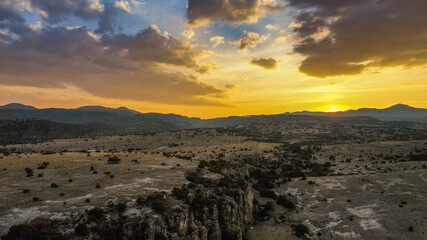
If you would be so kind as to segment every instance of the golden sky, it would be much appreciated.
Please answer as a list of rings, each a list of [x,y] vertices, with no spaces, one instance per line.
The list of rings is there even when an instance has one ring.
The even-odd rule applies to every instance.
[[[73,108],[85,105],[123,106],[143,112],[174,113],[194,117],[208,118],[235,115],[268,114],[307,110],[316,111],[339,111],[364,107],[384,108],[398,103],[427,108],[427,16],[423,11],[427,6],[427,2],[419,0],[360,1],[266,0],[222,0],[223,4],[210,0],[134,1],[69,0],[57,2],[32,0],[4,0],[0,4],[0,104],[17,102],[43,108],[52,107]]]

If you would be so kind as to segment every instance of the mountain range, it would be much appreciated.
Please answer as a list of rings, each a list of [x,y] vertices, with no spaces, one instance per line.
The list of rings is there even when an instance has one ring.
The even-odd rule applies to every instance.
[[[309,116],[350,118],[348,117],[368,117],[377,119],[381,121],[401,121],[410,122],[427,123],[427,109],[417,108],[402,104],[398,104],[385,109],[365,108],[332,113],[307,111],[269,115],[233,116],[222,118],[204,119],[187,117],[175,114],[147,113],[143,113],[123,107],[115,108],[109,108],[101,106],[85,106],[74,109],[52,108],[39,109],[35,107],[16,103],[11,103],[0,107],[0,119],[5,120],[14,120],[33,119],[46,120],[54,122],[72,124],[99,124],[112,127],[119,129],[129,129],[140,132],[151,132],[208,127],[220,127],[233,126],[250,122],[258,121],[264,119],[273,119],[277,120],[284,119],[290,116],[299,116],[304,115]]]

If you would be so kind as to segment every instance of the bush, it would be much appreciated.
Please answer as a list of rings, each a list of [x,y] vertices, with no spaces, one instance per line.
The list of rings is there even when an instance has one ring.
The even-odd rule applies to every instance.
[[[220,174],[227,166],[227,165],[226,161],[222,160],[214,161],[215,160],[207,161],[203,160],[198,164],[198,168],[202,168],[201,169],[206,168],[211,172]]]
[[[51,188],[57,188],[60,186],[58,184],[54,183],[52,183],[51,186]]]
[[[154,200],[151,204],[151,208],[158,213],[162,214],[164,213],[166,209],[165,204],[165,200],[163,199],[158,199]]]
[[[160,232],[156,232],[155,235],[154,240],[168,240],[168,238],[165,234]]]
[[[268,189],[273,189],[275,187],[273,182],[272,182],[267,178],[263,178],[265,177],[258,179],[258,184],[261,188]]]
[[[179,200],[185,201],[186,200],[188,195],[188,191],[187,189],[179,188],[173,188],[172,193],[175,198]]]
[[[8,234],[2,237],[2,239],[7,240],[25,239],[26,240],[48,240],[53,239],[57,240],[64,239],[61,235],[58,230],[58,226],[56,222],[46,218],[37,218],[29,222],[21,224],[15,225],[10,228]]]
[[[163,193],[159,192],[155,192],[151,194],[145,199],[142,199],[142,198],[139,200],[138,201],[140,205],[143,205],[148,203],[152,209],[158,213],[163,214],[166,210],[165,197]]]
[[[278,198],[276,203],[279,205],[283,205],[282,206],[288,209],[292,209],[292,211],[296,207],[294,203],[287,198],[286,196],[282,195],[281,194]]]
[[[79,224],[74,230],[75,234],[78,236],[87,236],[88,234],[88,229],[86,224]]]
[[[266,210],[263,210],[259,211],[256,215],[256,217],[255,215],[257,221],[268,221],[266,220],[270,219],[270,217],[267,211]]]
[[[26,169],[25,167],[25,171],[27,175],[25,176],[30,177],[35,176],[33,174],[33,170],[27,167]]]
[[[298,237],[302,237],[306,235],[309,235],[310,234],[309,230],[307,226],[303,224],[296,224],[298,225],[293,225],[292,227],[294,231],[296,236]]]
[[[264,210],[266,211],[270,211],[274,210],[275,207],[274,202],[270,201],[269,201],[264,205],[263,206]]]
[[[260,192],[260,196],[264,198],[270,198],[275,200],[277,197],[274,191],[265,189],[262,189]]]
[[[115,206],[115,207],[117,211],[117,212],[122,213],[126,210],[127,206],[126,203],[120,203]]]
[[[100,220],[104,215],[104,211],[101,209],[96,207],[92,209],[87,212],[89,222],[94,222]]]
[[[118,164],[122,161],[121,160],[119,157],[115,156],[111,157],[109,157],[107,161],[108,164]]]

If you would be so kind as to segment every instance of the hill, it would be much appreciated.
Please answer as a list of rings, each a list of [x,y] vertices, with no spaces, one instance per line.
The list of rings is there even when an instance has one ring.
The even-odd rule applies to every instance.
[[[102,126],[92,125],[80,125],[59,123],[43,120],[31,119],[27,119],[23,120],[0,120],[0,145],[33,142],[40,142],[53,139],[60,139],[75,138],[85,136],[92,136],[101,134],[102,130]]]
[[[292,121],[292,117],[304,115],[312,118],[304,118],[304,121],[310,120],[316,120],[312,117],[327,117],[326,119],[340,118],[340,121],[353,121],[361,124],[372,123],[378,120],[383,121],[399,121],[398,125],[407,122],[406,125],[411,125],[411,122],[427,123],[427,109],[417,108],[411,107],[407,105],[400,104],[384,109],[364,108],[342,112],[331,113],[306,111],[273,115],[233,116],[222,118],[218,118],[203,120],[199,118],[192,118],[175,114],[147,113],[141,113],[124,107],[116,108],[109,108],[101,106],[85,106],[74,109],[51,108],[43,109],[38,109],[34,107],[16,103],[12,103],[4,106],[0,106],[0,119],[7,120],[16,120],[37,119],[60,123],[80,125],[95,124],[100,124],[111,133],[128,134],[151,133],[156,132],[171,131],[183,129],[226,127],[250,123],[258,123],[262,124],[266,121]],[[323,119],[316,119],[317,122]]]
[[[320,112],[312,112],[306,111],[290,113],[285,113],[285,115],[299,115],[320,116],[343,117],[348,117],[365,116],[375,118],[382,121],[403,121],[412,122],[427,123],[427,109],[421,108],[415,108],[407,105],[401,104],[397,104],[386,109],[367,108],[363,108],[355,110],[351,110],[339,112],[330,113]]]

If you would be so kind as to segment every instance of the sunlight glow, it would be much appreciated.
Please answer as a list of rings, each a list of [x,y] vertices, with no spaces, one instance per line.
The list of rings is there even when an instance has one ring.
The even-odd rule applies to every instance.
[[[338,107],[334,106],[328,107],[328,110],[326,112],[332,113],[333,112],[337,112],[341,111]]]

